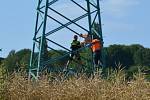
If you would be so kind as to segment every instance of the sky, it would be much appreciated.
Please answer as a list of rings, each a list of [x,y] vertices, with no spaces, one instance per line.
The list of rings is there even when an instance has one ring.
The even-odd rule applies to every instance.
[[[150,48],[150,38],[149,40],[150,34],[150,14],[149,10],[150,8],[149,3],[150,5],[150,0],[103,0],[100,2],[101,8],[102,26],[103,30],[104,42],[104,46],[108,46],[114,44],[123,44],[127,45],[136,44],[140,44],[146,47]],[[35,22],[36,16],[36,12],[37,0],[2,0],[0,4],[0,48],[2,48],[2,52],[0,52],[0,57],[7,57],[8,53],[12,50],[14,50],[18,51],[24,48],[28,48],[31,49],[33,44],[32,40],[34,33]],[[65,3],[65,0],[63,0],[59,7],[66,7],[66,5],[70,5]],[[73,9],[75,14],[81,13],[75,8],[71,8]],[[69,39],[71,37],[69,36],[65,38]],[[79,0],[77,1],[81,1],[83,0]],[[69,45],[69,42],[68,44],[65,45]]]

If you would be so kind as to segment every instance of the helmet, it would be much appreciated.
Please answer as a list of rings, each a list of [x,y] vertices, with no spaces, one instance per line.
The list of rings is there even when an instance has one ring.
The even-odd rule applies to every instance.
[[[74,39],[77,40],[78,38],[78,36],[76,35],[74,35]]]

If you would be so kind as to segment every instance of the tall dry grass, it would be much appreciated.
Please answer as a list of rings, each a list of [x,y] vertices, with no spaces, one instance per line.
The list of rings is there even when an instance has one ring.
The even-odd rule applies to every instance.
[[[93,78],[88,78],[84,76],[82,76],[79,78],[71,78],[67,80],[59,81],[47,81],[45,77],[37,82],[30,82],[24,77],[18,74],[16,74],[11,78],[9,80],[6,85],[7,85],[6,91],[4,95],[5,95],[5,99],[10,100],[150,100],[150,83],[145,80],[143,75],[140,73],[136,75],[135,75],[134,79],[129,82],[125,80],[125,76],[123,72],[121,71],[116,71],[116,72],[112,74],[106,79],[102,79],[97,76]]]

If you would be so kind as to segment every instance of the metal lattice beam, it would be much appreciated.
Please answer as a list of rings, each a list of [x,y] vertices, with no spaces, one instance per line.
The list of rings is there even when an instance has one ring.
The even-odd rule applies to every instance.
[[[56,62],[61,59],[68,56],[71,52],[71,50],[64,46],[63,47],[63,43],[57,43],[57,42],[52,40],[49,36],[56,33],[57,32],[61,31],[62,29],[66,29],[74,34],[80,35],[81,33],[78,32],[78,30],[73,29],[69,26],[73,25],[77,27],[81,30],[84,31],[92,36],[93,34],[92,35],[93,32],[97,34],[102,41],[103,41],[102,32],[101,22],[100,9],[99,0],[80,0],[86,4],[79,3],[75,0],[66,0],[67,1],[71,3],[83,11],[83,13],[73,19],[62,13],[56,9],[55,10],[55,5],[57,5],[57,3],[61,1],[62,2],[61,0],[38,0],[36,20],[35,31],[33,39],[33,46],[31,54],[29,70],[29,79],[31,78],[38,79],[40,74],[47,66],[50,67],[52,67],[48,65]],[[45,59],[43,55],[44,55],[46,51],[44,50],[49,49],[60,54],[60,56],[55,58],[51,58]],[[50,22],[48,22],[48,19],[52,20],[59,25],[52,29],[47,30],[48,24],[53,24]],[[48,44],[50,43],[56,45],[61,48],[65,50],[66,50],[67,54],[63,54],[60,52],[55,48]],[[52,12],[58,15],[66,21],[68,21],[64,23],[59,20],[51,13],[49,12]],[[86,25],[81,25],[77,22],[84,20],[82,19],[87,19],[88,24]],[[90,63],[91,63],[91,67],[93,64],[93,58],[90,58],[90,60],[84,57],[81,58],[85,60]],[[95,30],[94,29],[94,23],[98,23],[100,27],[99,26],[99,31]],[[80,51],[85,49],[89,47],[84,47],[80,49],[78,50]],[[83,65],[81,66],[85,66],[87,65]],[[75,61],[74,61],[74,62],[78,63]],[[68,9],[63,9],[66,10]],[[89,26],[87,27],[84,26]]]

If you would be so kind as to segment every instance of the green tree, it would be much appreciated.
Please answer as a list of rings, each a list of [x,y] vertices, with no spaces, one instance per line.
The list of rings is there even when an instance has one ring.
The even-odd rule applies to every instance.
[[[15,56],[15,50],[11,50],[9,53],[9,54],[5,60],[4,61],[5,66],[9,73],[10,71],[10,73],[13,72],[16,67],[16,62],[17,58]]]
[[[16,58],[16,62],[17,66],[16,64],[16,69],[14,69],[20,71],[20,70],[24,71],[28,70],[29,63],[30,59],[31,50],[29,49],[23,49],[21,50],[17,52],[16,52],[15,56]]]
[[[150,66],[150,49],[146,48],[142,51],[142,64],[146,66]]]
[[[15,52],[15,50],[10,51],[9,55],[7,57],[4,61],[4,63],[6,67],[6,68],[10,74],[11,73],[14,71],[20,71],[18,70],[22,69],[26,70],[28,68],[29,64],[30,52],[32,52],[28,49],[23,49],[17,52]]]
[[[6,89],[7,83],[6,84],[7,78],[7,74],[8,76],[6,68],[3,63],[1,64],[0,65],[0,100],[7,100],[5,99],[6,97],[4,94],[6,93]]]
[[[94,23],[93,28],[92,35],[93,33],[93,38],[95,38],[99,39],[101,36],[97,33],[101,32],[100,27],[101,26],[97,23]]]
[[[111,45],[111,46],[107,48],[107,66],[109,66],[116,67],[119,63],[123,65],[121,66],[125,66],[127,68],[133,64],[133,57],[131,55],[130,49],[127,49],[129,48],[123,45]]]

